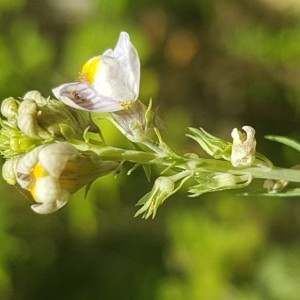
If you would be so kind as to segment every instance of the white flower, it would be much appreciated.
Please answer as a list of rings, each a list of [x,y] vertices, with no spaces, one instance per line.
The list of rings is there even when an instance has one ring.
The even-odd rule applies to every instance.
[[[93,57],[85,63],[80,74],[79,82],[67,83],[53,89],[54,95],[61,101],[67,105],[82,110],[98,112],[111,112],[118,111],[130,106],[133,102],[137,100],[139,92],[140,72],[140,61],[136,50],[132,44],[129,35],[125,32],[121,32],[119,38],[118,42],[114,50],[110,49],[106,50],[102,55]]]
[[[234,167],[250,166],[253,162],[255,158],[256,148],[255,129],[249,126],[243,126],[242,128],[245,132],[238,131],[238,128],[234,128],[231,134],[233,140],[231,156],[231,162]]]
[[[34,211],[41,214],[46,214],[51,213],[61,208],[66,204],[71,193],[68,190],[61,188],[59,181],[60,176],[65,167],[68,160],[76,156],[77,150],[67,143],[58,143],[45,146],[40,146],[23,156],[19,161],[16,172],[17,172],[17,180],[22,188],[29,190],[34,199],[38,203],[31,206]]]
[[[107,174],[118,168],[118,163],[108,161],[104,162],[98,159],[94,156],[82,155],[71,144],[65,143],[54,143],[56,144],[43,145],[36,148],[19,159],[16,169],[16,179],[20,186],[30,192],[33,198],[38,203],[30,206],[36,213],[43,214],[48,214],[56,211],[64,206],[68,202],[70,195],[99,177]]]

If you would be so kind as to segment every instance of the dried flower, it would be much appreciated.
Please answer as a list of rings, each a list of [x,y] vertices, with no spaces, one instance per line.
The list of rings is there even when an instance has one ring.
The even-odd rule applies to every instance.
[[[244,126],[241,128],[245,131],[244,132],[238,131],[237,128],[234,128],[231,134],[233,141],[231,156],[231,162],[234,167],[239,167],[250,166],[253,162],[255,158],[256,148],[255,131],[252,127],[248,126]]]

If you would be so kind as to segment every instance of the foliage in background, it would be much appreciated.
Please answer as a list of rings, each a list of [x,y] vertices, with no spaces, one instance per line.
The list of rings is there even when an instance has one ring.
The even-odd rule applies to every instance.
[[[178,148],[195,149],[183,138],[186,125],[200,126],[226,138],[231,129],[247,123],[256,128],[259,142],[259,152],[268,153],[273,161],[278,161],[287,166],[299,163],[297,151],[283,147],[281,152],[273,153],[273,143],[261,139],[266,134],[287,135],[299,140],[299,125],[300,81],[297,37],[300,30],[299,9],[282,10],[267,0],[217,1],[121,1],[95,0],[83,1],[65,1],[11,0],[0,2],[0,71],[1,100],[9,95],[22,96],[26,90],[38,89],[47,95],[53,86],[72,79],[84,61],[111,45],[112,38],[122,30],[130,31],[142,59],[141,100],[151,97],[166,121],[171,144]],[[73,203],[58,215],[45,218],[33,214],[19,192],[1,184],[0,227],[1,245],[0,256],[0,294],[2,298],[25,299],[85,299],[98,297],[104,299],[179,299],[196,297],[200,299],[297,299],[300,273],[299,260],[299,199],[238,197],[228,192],[190,200],[183,193],[177,201],[167,202],[156,221],[146,222],[132,218],[135,209],[132,205],[150,186],[138,172],[125,182],[112,178],[96,181],[88,198],[82,203],[82,192],[72,199]],[[110,144],[123,138],[109,125],[104,122],[101,128],[109,134]]]

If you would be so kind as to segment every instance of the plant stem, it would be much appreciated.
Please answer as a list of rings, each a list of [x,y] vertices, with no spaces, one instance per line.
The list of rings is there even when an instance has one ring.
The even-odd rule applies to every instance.
[[[135,150],[129,150],[115,147],[107,146],[99,148],[99,147],[93,145],[89,145],[89,150],[93,151],[94,152],[105,161],[129,161],[135,163],[140,163],[151,164],[153,160],[160,158],[158,154],[150,152],[147,152]]]
[[[300,182],[300,170],[294,169],[289,169],[277,167],[258,166],[254,166],[239,168],[234,168],[229,161],[214,159],[201,158],[188,156],[181,156],[163,155],[157,153],[123,149],[109,146],[103,147],[98,147],[93,145],[89,145],[89,149],[97,154],[102,159],[106,161],[129,161],[135,163],[149,164],[167,167],[174,169],[189,170],[194,170],[200,172],[215,172],[237,174],[250,173],[253,178],[261,179],[284,180],[292,182]]]
[[[211,159],[201,159],[204,164],[204,169],[216,172],[228,172],[234,174],[250,173],[253,178],[261,179],[284,180],[292,182],[300,182],[300,170],[283,168],[273,166],[271,167],[262,166],[260,167],[254,165],[249,167],[239,168],[234,168],[230,162],[221,160]]]
[[[252,174],[253,178],[269,179],[276,180],[285,180],[291,182],[299,182],[300,184],[300,170],[293,169],[289,169],[277,167],[272,167],[271,169],[267,169],[259,168],[251,167],[253,168],[248,168],[247,171],[248,171]]]

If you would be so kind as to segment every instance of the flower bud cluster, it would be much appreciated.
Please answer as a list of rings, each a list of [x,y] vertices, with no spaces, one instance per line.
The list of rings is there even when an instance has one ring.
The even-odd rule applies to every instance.
[[[75,138],[82,139],[87,130],[97,131],[98,129],[89,117],[88,113],[71,108],[66,106],[62,103],[54,99],[46,99],[37,91],[30,91],[24,95],[22,99],[18,100],[11,97],[2,101],[1,108],[1,113],[6,119],[1,119],[0,140],[0,152],[5,157],[13,157],[17,155],[22,154],[39,145],[57,140],[69,140]]]
[[[1,107],[1,113],[7,119],[1,119],[0,140],[1,144],[0,149],[1,155],[7,159],[2,168],[2,176],[11,186],[16,184],[30,192],[36,204],[31,206],[34,211],[41,214],[52,213],[65,205],[69,199],[70,195],[99,177],[103,176],[117,169],[120,164],[109,161],[103,162],[94,154],[80,152],[71,144],[72,140],[84,142],[84,136],[87,130],[97,131],[98,129],[91,120],[89,114],[64,105],[63,103],[53,99],[46,99],[38,91],[32,91],[25,94],[23,98],[19,100],[8,98],[3,101]]]
[[[119,162],[103,160],[90,149],[88,132],[100,133],[99,129],[91,120],[89,112],[107,112],[111,113],[123,110],[126,112],[115,117],[121,131],[127,132],[128,138],[140,140],[138,135],[146,130],[148,124],[145,119],[146,111],[141,103],[136,101],[139,93],[140,67],[139,57],[126,32],[121,32],[118,42],[114,50],[108,49],[102,55],[94,57],[84,64],[78,81],[64,84],[54,89],[53,92],[57,99],[45,98],[37,91],[28,92],[22,99],[7,98],[2,102],[1,113],[5,119],[0,119],[0,154],[7,159],[2,168],[2,173],[5,180],[12,185],[18,184],[20,187],[29,191],[36,203],[31,206],[34,211],[41,214],[51,213],[61,208],[68,202],[70,195],[79,189],[90,184],[97,178],[112,172],[119,168]],[[93,146],[98,145],[104,147],[104,143],[99,134],[97,141],[93,139]]]

